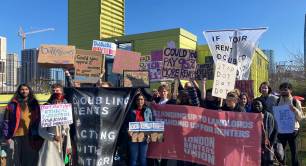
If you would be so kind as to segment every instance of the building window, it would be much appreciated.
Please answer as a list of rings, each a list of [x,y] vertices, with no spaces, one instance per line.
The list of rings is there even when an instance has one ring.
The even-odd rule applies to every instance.
[[[213,58],[212,56],[206,56],[205,59],[205,63],[208,64],[213,64],[214,63]]]
[[[5,71],[4,70],[5,66],[5,62],[0,61],[0,73],[4,73]]]

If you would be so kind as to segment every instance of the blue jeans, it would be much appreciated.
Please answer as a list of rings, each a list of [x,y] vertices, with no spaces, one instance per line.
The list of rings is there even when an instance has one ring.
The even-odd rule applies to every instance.
[[[137,165],[137,161],[139,158],[139,166],[147,166],[147,162],[146,160],[148,145],[147,141],[143,141],[145,142],[129,142],[130,159],[130,166],[135,166]]]

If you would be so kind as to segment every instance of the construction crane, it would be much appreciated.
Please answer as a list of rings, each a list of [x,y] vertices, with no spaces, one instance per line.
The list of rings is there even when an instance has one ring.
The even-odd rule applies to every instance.
[[[49,31],[53,31],[56,29],[52,28],[49,28],[37,30],[28,32],[24,32],[21,26],[18,33],[18,36],[22,38],[22,49],[26,49],[25,48],[26,35],[27,35],[43,32]]]

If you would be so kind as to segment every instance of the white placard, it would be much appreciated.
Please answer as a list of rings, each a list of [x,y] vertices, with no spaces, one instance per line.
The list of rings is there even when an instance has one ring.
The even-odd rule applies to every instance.
[[[97,51],[102,53],[103,54],[115,56],[116,54],[116,47],[117,47],[115,43],[107,42],[105,41],[93,40],[92,51]]]
[[[40,106],[41,112],[41,123],[42,127],[49,127],[63,125],[68,125],[73,123],[72,111],[72,107],[71,104],[54,104],[52,105],[42,105]]]
[[[221,61],[217,61],[216,63],[216,67],[214,77],[213,90],[212,94],[213,96],[225,99],[228,92],[234,89],[235,85],[236,76],[237,70],[237,66],[226,62]]]
[[[160,132],[164,131],[164,122],[162,121],[155,121],[147,122],[143,121],[145,122],[129,122],[129,131],[139,132],[140,131],[148,131],[146,132],[160,131]]]
[[[295,115],[291,110],[289,106],[290,105],[284,105],[280,106],[275,106],[273,107],[273,111],[274,117],[277,123],[278,129],[278,133],[286,134],[287,133],[293,133],[295,128]]]

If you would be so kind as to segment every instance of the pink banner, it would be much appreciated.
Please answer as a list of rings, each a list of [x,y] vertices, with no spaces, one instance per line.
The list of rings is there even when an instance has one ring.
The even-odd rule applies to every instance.
[[[250,113],[243,113],[229,112],[210,110],[202,108],[189,106],[167,105],[152,105],[152,106],[156,121],[165,121],[164,143],[150,143],[148,154],[150,158],[159,158],[189,161],[195,163],[216,166],[235,166],[260,165],[261,155],[261,126],[262,118],[260,114]]]

